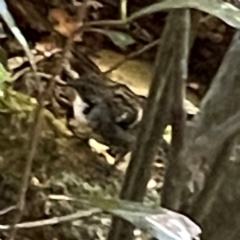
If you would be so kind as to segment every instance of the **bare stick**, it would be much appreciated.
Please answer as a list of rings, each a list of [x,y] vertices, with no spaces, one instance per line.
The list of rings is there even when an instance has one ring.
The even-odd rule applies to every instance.
[[[27,161],[25,171],[23,176],[22,183],[20,189],[19,198],[17,206],[18,207],[18,211],[13,222],[12,230],[9,236],[9,240],[14,240],[17,230],[15,227],[21,220],[25,206],[26,193],[28,189],[30,176],[31,174],[33,160],[35,156],[40,137],[42,121],[42,111],[44,107],[44,103],[46,96],[51,96],[51,94],[55,85],[55,78],[61,74],[63,69],[64,62],[67,58],[72,45],[74,36],[75,36],[76,32],[73,32],[71,36],[67,41],[63,53],[63,57],[54,77],[49,81],[47,89],[45,94],[40,93],[39,100],[39,105],[36,110],[34,118],[33,125],[30,132],[30,139],[28,149],[30,149],[29,156],[28,154]],[[83,21],[85,17],[87,9],[87,0],[85,0],[82,5],[80,10],[78,14],[78,18],[79,22]],[[39,81],[39,77],[37,73],[37,68],[34,63],[33,73],[36,81]]]
[[[118,62],[114,65],[104,72],[102,73],[107,74],[108,74],[115,70],[121,66],[128,60],[132,59],[140,55],[154,47],[158,45],[159,39],[156,40],[148,44],[142,48],[136,51],[131,53]]]
[[[189,10],[183,10],[185,11],[184,15],[182,12],[182,18],[176,18],[177,23],[174,25],[172,30],[178,32],[179,43],[176,47],[175,53],[173,57],[175,63],[172,72],[171,76],[173,79],[172,95],[174,96],[174,100],[171,107],[172,115],[172,131],[171,152],[169,157],[169,161],[166,173],[163,187],[162,200],[162,205],[175,211],[179,210],[180,205],[181,201],[180,192],[177,190],[178,188],[179,181],[176,181],[179,175],[180,167],[182,165],[181,160],[182,160],[180,155],[183,149],[184,145],[185,114],[183,107],[183,86],[187,78],[188,68],[188,60],[190,45],[190,14]]]
[[[161,44],[159,40],[159,46],[155,66],[155,71],[149,94],[144,112],[143,117],[137,139],[127,171],[123,186],[119,197],[122,199],[134,201],[142,201],[146,191],[146,187],[150,177],[150,169],[159,144],[159,141],[162,135],[169,116],[168,109],[172,100],[171,95],[171,87],[172,79],[169,77],[172,71],[173,63],[172,54],[173,56],[176,46],[176,38],[179,42],[176,32],[172,30],[172,25],[177,23],[173,19],[179,16],[182,10],[179,11],[173,11],[169,14],[167,22],[162,35]],[[128,240],[132,238],[133,227],[122,220],[118,218],[113,218],[112,226],[107,240],[119,240],[123,239]]]
[[[93,26],[121,26],[126,24],[126,22],[121,20],[100,20],[98,21],[92,21],[85,24],[86,27]]]
[[[8,213],[9,212],[17,209],[17,206],[12,206],[8,207],[2,210],[0,210],[0,215],[3,215]]]
[[[20,223],[16,224],[15,227],[17,229],[21,229],[32,228],[41,227],[45,226],[54,225],[61,223],[67,222],[74,221],[80,218],[83,218],[91,216],[94,214],[101,213],[102,211],[102,210],[98,208],[94,208],[89,210],[83,211],[78,211],[75,213],[60,217],[56,217],[49,219],[45,220],[41,220],[37,221]],[[9,230],[11,229],[11,225],[0,225],[0,230]]]

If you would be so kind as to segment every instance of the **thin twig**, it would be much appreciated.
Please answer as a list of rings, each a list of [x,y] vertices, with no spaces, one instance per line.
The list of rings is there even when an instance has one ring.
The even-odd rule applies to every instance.
[[[127,61],[136,57],[137,57],[145,52],[158,45],[159,41],[159,39],[156,40],[146,45],[142,48],[136,51],[131,53],[123,58],[123,59],[119,61],[107,70],[104,72],[102,73],[107,74],[108,74],[117,69],[121,66]]]
[[[172,31],[172,19],[176,15],[170,13],[159,44],[157,56],[156,55],[155,71],[146,105],[144,109],[143,117],[137,139],[133,151],[131,160],[128,167],[120,195],[121,199],[136,201],[142,201],[146,191],[146,187],[150,177],[151,166],[155,155],[157,152],[157,148],[167,122],[169,114],[168,112],[168,108],[172,99],[170,88],[172,79],[169,79],[173,65],[172,56],[175,50],[176,40],[176,35],[175,31]],[[112,225],[108,236],[108,240],[118,240],[122,239],[129,240],[132,238],[133,227],[127,223],[118,218],[113,218]]]
[[[70,37],[68,38],[64,48],[63,51],[63,57],[60,71],[58,72],[62,72],[63,68],[63,66],[65,62],[68,58],[69,57],[69,53],[74,42],[74,38],[76,34],[81,34],[83,31],[83,24],[79,26],[81,27],[75,31],[72,32]],[[88,0],[84,0],[78,12],[78,22],[82,24],[87,14],[88,6],[87,1],[88,3]]]
[[[35,155],[39,140],[40,131],[42,122],[41,115],[43,114],[41,114],[43,107],[44,99],[44,95],[40,94],[39,99],[39,105],[37,106],[33,121],[32,126],[30,129],[30,136],[28,144],[29,144],[28,148],[26,149],[30,149],[30,151],[27,157],[27,160],[25,169],[21,184],[20,189],[17,206],[18,212],[17,212],[13,221],[12,227],[12,231],[9,236],[9,239],[12,240],[14,239],[16,232],[15,225],[20,222],[24,211],[26,194],[28,188],[31,172],[33,160]],[[37,66],[35,60],[33,56],[31,56],[31,59],[29,58],[33,73],[33,76],[36,82],[40,81],[39,77],[37,73]],[[29,49],[28,53],[31,53]],[[26,55],[29,57],[29,54]]]
[[[10,79],[11,82],[14,82],[22,76],[28,72],[32,70],[31,67],[28,67],[24,68],[14,74]]]
[[[101,20],[97,21],[91,21],[87,23],[84,24],[84,27],[95,26],[121,26],[126,24],[126,22],[121,20]]]
[[[12,206],[8,207],[4,209],[0,210],[0,215],[4,215],[11,211],[18,209],[17,208],[17,206]]]
[[[15,217],[14,222],[12,226],[12,232],[10,233],[9,240],[13,240],[16,234],[16,227],[15,229],[16,224],[20,222],[22,217],[25,205],[25,198],[29,183],[29,181],[31,173],[32,165],[33,161],[36,151],[39,140],[40,133],[41,129],[41,125],[42,121],[41,122],[42,113],[41,115],[42,109],[43,99],[41,99],[35,113],[33,124],[33,131],[31,132],[30,139],[29,143],[30,143],[29,147],[30,151],[29,154],[27,158],[27,162],[20,189],[19,198],[17,205],[18,211],[18,212]]]
[[[15,225],[15,228],[18,229],[22,229],[40,227],[52,225],[55,225],[61,223],[67,222],[74,221],[80,218],[83,218],[88,217],[94,214],[101,213],[102,211],[102,210],[98,208],[94,208],[89,210],[83,211],[78,211],[75,213],[60,217],[55,217],[50,219],[44,220],[35,221],[29,222],[19,223]],[[11,225],[0,225],[0,230],[9,230],[11,229]]]
[[[29,181],[31,173],[33,160],[35,156],[40,137],[42,121],[42,112],[44,105],[44,103],[46,96],[51,96],[51,92],[52,92],[55,85],[55,78],[61,74],[63,69],[64,62],[67,58],[72,45],[74,36],[76,33],[75,31],[67,41],[63,53],[63,57],[60,65],[56,72],[55,76],[51,80],[48,85],[47,90],[45,94],[40,93],[39,100],[39,104],[36,110],[33,123],[32,130],[30,134],[30,139],[28,149],[30,149],[29,156],[28,154],[27,161],[25,171],[20,189],[19,198],[17,206],[19,211],[16,215],[11,227],[12,231],[11,231],[9,236],[9,240],[14,240],[17,230],[16,225],[21,221],[25,205],[26,193],[28,189]],[[85,0],[82,5],[80,12],[79,10],[78,18],[79,22],[83,21],[85,17],[87,9],[87,0]],[[39,77],[37,73],[37,65],[32,63],[33,67],[32,65],[35,80],[39,83]]]
[[[50,95],[53,89],[54,85],[54,77],[49,83],[48,87],[47,88],[46,93],[40,93],[39,100],[39,104],[36,109],[35,111],[34,118],[30,131],[29,136],[30,136],[28,144],[29,144],[27,149],[31,149],[27,157],[27,161],[20,189],[19,197],[18,201],[17,206],[18,211],[13,222],[12,227],[12,231],[9,236],[9,240],[13,240],[15,236],[17,231],[15,227],[15,225],[21,221],[23,213],[25,207],[26,195],[28,189],[31,172],[32,168],[33,160],[35,156],[37,149],[37,147],[39,143],[42,125],[42,113],[46,96]],[[36,71],[33,71],[34,76],[35,80],[39,82],[39,77]]]

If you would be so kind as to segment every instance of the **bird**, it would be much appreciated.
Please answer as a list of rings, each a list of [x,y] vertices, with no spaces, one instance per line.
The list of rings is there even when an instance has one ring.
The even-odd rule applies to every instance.
[[[74,102],[73,100],[73,106],[75,118],[78,118],[82,123],[81,127],[84,127],[84,124],[90,126],[92,134],[92,137],[111,148],[117,149],[121,152],[125,153],[131,150],[136,140],[136,133],[138,124],[141,120],[143,108],[142,100],[123,84],[119,84],[104,78],[98,74],[91,73],[81,77],[80,79],[68,81],[66,84],[76,90],[76,97]]]
[[[75,99],[72,104],[74,118],[78,121],[81,132],[85,132],[88,139],[92,138],[109,147],[109,153],[117,159],[123,159],[126,154],[133,151],[146,103],[147,97],[135,94],[127,85],[114,81],[104,74],[94,62],[88,59],[77,51],[72,52],[74,57],[71,61],[71,65],[74,71],[78,72],[79,78],[74,79],[70,78],[67,79],[67,86],[73,88],[75,91]],[[169,145],[162,137],[159,141],[159,147],[156,159],[166,159],[169,149]],[[197,112],[196,108],[188,100],[184,99],[185,109],[190,118]]]

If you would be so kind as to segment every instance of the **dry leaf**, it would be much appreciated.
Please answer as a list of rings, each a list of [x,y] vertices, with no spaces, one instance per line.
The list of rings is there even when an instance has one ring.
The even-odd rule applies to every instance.
[[[61,34],[66,37],[70,37],[75,33],[82,27],[83,23],[78,21],[72,16],[69,15],[65,10],[57,8],[53,8],[55,9],[51,9],[48,16],[49,21],[53,24],[54,29]],[[76,34],[74,37],[74,41],[82,41],[82,38],[80,34]]]
[[[62,49],[57,46],[58,45],[55,38],[51,36],[46,36],[48,37],[44,37],[39,41],[41,42],[36,43],[35,50],[36,50],[41,53],[46,57],[50,57],[53,54],[58,52],[62,50]]]

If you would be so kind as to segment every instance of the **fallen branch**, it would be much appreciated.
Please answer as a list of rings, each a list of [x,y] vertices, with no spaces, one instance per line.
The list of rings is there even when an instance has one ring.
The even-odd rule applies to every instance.
[[[121,66],[128,60],[132,59],[139,56],[140,55],[154,47],[158,45],[159,39],[156,40],[148,44],[142,48],[136,51],[131,53],[123,58],[123,59],[119,61],[107,70],[104,72],[102,73],[107,74],[108,74],[115,70]]]
[[[55,217],[50,219],[44,220],[35,221],[29,222],[19,223],[14,226],[16,230],[17,229],[21,229],[32,228],[47,226],[51,225],[55,225],[61,223],[74,221],[80,218],[83,218],[91,216],[94,214],[101,213],[102,211],[102,210],[98,208],[94,208],[89,210],[83,211],[78,211],[75,213],[60,217]],[[13,227],[10,225],[0,225],[0,230],[9,230]]]

